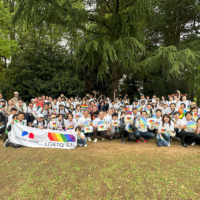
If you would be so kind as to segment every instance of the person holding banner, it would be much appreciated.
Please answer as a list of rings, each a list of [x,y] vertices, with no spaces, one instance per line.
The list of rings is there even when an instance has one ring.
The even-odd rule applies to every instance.
[[[75,130],[75,131],[77,134],[77,144],[80,146],[88,147],[87,146],[86,140],[87,141],[84,134],[81,132],[81,127],[79,126],[77,126]]]
[[[20,112],[17,117],[17,120],[14,121],[14,120],[11,121],[9,126],[7,128],[7,132],[10,132],[12,128],[12,126],[14,123],[15,122],[22,125],[26,125],[24,121],[23,122],[25,115],[23,112]],[[9,147],[9,145],[13,146],[15,148],[20,148],[21,146],[21,145],[13,143],[10,141],[10,135],[8,135],[8,139],[6,141],[5,140],[4,147]],[[15,116],[14,114],[13,118]]]
[[[188,147],[187,144],[192,145],[194,145],[196,140],[200,140],[200,135],[198,133],[199,128],[197,124],[196,126],[196,122],[192,121],[193,114],[190,112],[186,112],[185,114],[185,118],[181,120],[180,130],[180,134],[182,146],[187,148]]]
[[[104,119],[104,113],[105,112],[101,111],[99,113],[99,118],[95,119],[94,122],[93,128],[94,140],[95,143],[98,141],[97,136],[98,135],[102,137],[102,140],[105,140],[106,137],[109,137],[110,139],[111,135],[110,133],[107,129],[107,123]]]
[[[144,142],[147,143],[147,139],[148,140],[152,138],[154,138],[154,134],[153,133],[148,131],[148,127],[151,130],[153,130],[154,126],[153,124],[147,123],[147,113],[146,111],[142,111],[141,113],[141,117],[139,117],[136,121],[136,126],[137,130],[135,134],[137,144],[138,143],[140,143],[140,137],[143,137],[144,138]]]
[[[43,114],[39,114],[37,119],[33,121],[33,122],[32,126],[36,128],[42,129],[46,129],[47,127],[47,122],[48,121],[44,120],[44,118]]]
[[[161,122],[157,131],[157,135],[156,137],[158,146],[160,147],[163,146],[170,146],[170,136],[169,131],[174,131],[174,124],[171,120],[170,116],[166,114],[164,116],[163,114],[162,122]]]

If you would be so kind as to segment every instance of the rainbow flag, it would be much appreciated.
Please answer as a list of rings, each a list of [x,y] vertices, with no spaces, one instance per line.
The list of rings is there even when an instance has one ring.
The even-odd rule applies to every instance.
[[[130,111],[130,108],[125,108],[125,111]]]
[[[87,105],[81,105],[82,110],[83,109],[86,109],[87,107]]]
[[[128,94],[125,94],[125,96],[128,96]]]
[[[105,121],[99,121],[98,124],[99,125],[105,124]]]
[[[164,139],[163,137],[161,133],[160,136],[161,140],[165,140]]]
[[[188,122],[187,125],[188,128],[194,128],[192,129],[196,128],[196,123],[194,122]]]
[[[147,125],[146,118],[142,117],[140,119],[140,124],[141,128],[145,128]]]
[[[67,117],[67,115],[65,114],[61,114],[64,116],[62,117],[66,119]]]
[[[90,126],[93,126],[93,122],[91,120],[90,122]]]
[[[152,117],[153,119],[157,119],[156,115],[153,115]]]
[[[146,110],[147,114],[150,114],[150,112],[146,107]]]
[[[193,117],[196,119],[198,119],[200,116],[199,117],[198,113],[193,113]]]
[[[70,109],[74,109],[74,107],[72,106],[70,106]]]
[[[128,128],[128,132],[131,132],[132,131],[131,126],[129,123]]]
[[[138,110],[142,109],[142,106],[141,105],[136,107]]]
[[[67,130],[73,130],[74,128],[74,126],[72,125],[70,125]]]
[[[126,111],[126,115],[127,114],[131,115],[133,113],[130,111]]]
[[[75,142],[76,140],[75,136],[73,135],[66,134],[62,134],[56,133],[48,132],[48,137],[50,141],[63,142]]]
[[[92,111],[92,107],[91,107],[86,108],[90,111],[91,109]]]

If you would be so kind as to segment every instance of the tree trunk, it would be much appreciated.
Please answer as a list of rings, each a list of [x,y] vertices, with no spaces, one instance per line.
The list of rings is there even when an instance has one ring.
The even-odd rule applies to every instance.
[[[122,73],[121,73],[118,61],[114,61],[111,65],[112,65],[111,68],[111,73],[112,77],[111,82],[111,87],[110,96],[113,101],[114,99],[114,90],[117,90],[116,94],[115,92],[115,97],[118,96],[119,92],[118,91],[119,81],[122,77]]]

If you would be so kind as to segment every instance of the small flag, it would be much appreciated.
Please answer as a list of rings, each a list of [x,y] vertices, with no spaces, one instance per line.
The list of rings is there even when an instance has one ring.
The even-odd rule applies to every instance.
[[[130,111],[126,111],[126,114],[130,114],[131,116],[132,112]]]
[[[86,109],[87,107],[87,105],[81,105],[82,110],[83,109]]]
[[[138,110],[142,109],[142,106],[141,105],[136,107]]]
[[[116,88],[115,90],[114,88],[114,92],[117,92]]]
[[[91,120],[90,122],[90,126],[93,126],[93,122]]]
[[[73,124],[72,126],[71,124],[68,128],[68,130],[73,130],[74,128]]]
[[[196,123],[194,122],[188,122],[187,125],[188,128],[196,128]]]
[[[157,119],[156,115],[153,115],[152,117],[153,119]]]
[[[98,124],[99,125],[105,124],[105,121],[99,121]]]
[[[128,128],[128,132],[131,132],[131,125],[129,123]]]

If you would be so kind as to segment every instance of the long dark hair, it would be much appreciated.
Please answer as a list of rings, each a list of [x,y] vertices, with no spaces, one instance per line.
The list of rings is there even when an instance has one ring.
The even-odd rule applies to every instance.
[[[169,125],[171,125],[171,119],[169,115],[168,114],[164,114],[162,120],[162,125],[163,127],[165,122],[164,119],[166,116],[169,120]]]

